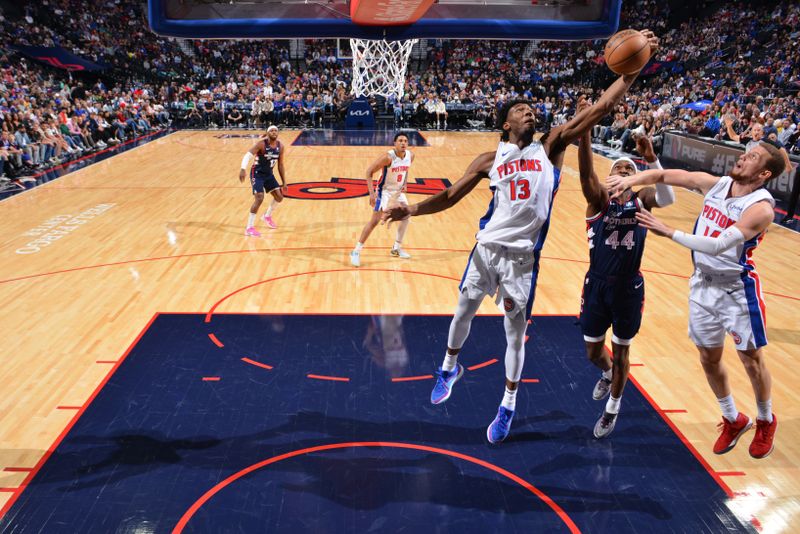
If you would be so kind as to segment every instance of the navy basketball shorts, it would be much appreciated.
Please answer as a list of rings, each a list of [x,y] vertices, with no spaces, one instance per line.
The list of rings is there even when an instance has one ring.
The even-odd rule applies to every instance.
[[[586,273],[581,301],[580,326],[586,342],[600,342],[604,340],[608,327],[612,328],[612,339],[616,344],[628,345],[638,332],[641,324],[645,297],[644,280],[641,274],[629,277],[612,277],[598,276]]]
[[[268,175],[256,172],[252,170],[250,177],[253,194],[266,192],[268,193],[274,190],[280,189],[280,185],[274,175]]]

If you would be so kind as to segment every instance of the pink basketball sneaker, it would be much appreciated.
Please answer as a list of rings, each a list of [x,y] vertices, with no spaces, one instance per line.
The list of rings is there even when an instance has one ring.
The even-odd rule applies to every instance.
[[[272,217],[265,214],[263,218],[264,221],[268,227],[272,229],[276,229],[278,227],[272,218]]]
[[[258,230],[253,227],[247,227],[245,231],[245,235],[248,236],[257,237],[261,237],[261,234]]]

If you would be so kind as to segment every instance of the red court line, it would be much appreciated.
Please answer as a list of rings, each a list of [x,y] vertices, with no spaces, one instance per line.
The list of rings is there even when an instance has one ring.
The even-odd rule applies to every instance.
[[[330,269],[289,274],[271,278],[250,284],[240,288],[226,295],[217,301],[211,308],[206,315],[205,322],[209,323],[217,307],[229,298],[241,292],[259,285],[290,278],[302,276],[329,273],[354,272],[383,272],[407,274],[416,274],[446,279],[454,281],[460,281],[460,278],[456,278],[449,276],[417,271],[368,268],[346,268],[344,269]]]
[[[425,375],[413,376],[393,378],[390,380],[393,382],[402,382],[422,380],[432,379],[434,375]]]
[[[642,363],[630,363],[629,366],[632,367],[642,367],[645,365]]]
[[[156,261],[220,255],[262,252],[281,252],[301,250],[350,250],[352,247],[330,246],[321,246],[319,247],[287,247],[272,249],[264,248],[254,249],[194,253],[120,261],[70,268],[0,280],[1,284],[54,275],[99,268],[117,266]],[[455,249],[424,247],[412,248],[408,250],[443,252],[459,252],[468,253],[470,249]],[[643,269],[642,272],[680,278],[689,280],[689,276],[678,274]],[[556,261],[563,261],[589,264],[588,260],[581,260],[543,256],[541,258]],[[762,290],[762,293],[772,296],[800,301],[800,297],[795,297],[779,293]],[[382,249],[382,247],[364,247],[365,250]],[[371,269],[358,269],[362,271]],[[461,280],[452,278],[454,280]]]
[[[2,470],[5,472],[30,472],[34,469],[33,468],[25,467],[7,467]]]
[[[1,489],[0,487],[0,492],[8,492],[15,493],[17,492],[19,488],[8,488],[2,487]],[[12,498],[13,500],[13,495]]]
[[[249,364],[253,365],[270,370],[274,367],[257,361],[244,357],[246,358],[241,358],[241,361],[243,361]]]
[[[633,376],[629,376],[629,379],[673,431],[677,435],[680,440],[695,457],[729,497],[733,498],[733,493],[730,487],[724,482],[719,474],[711,468],[710,464],[706,460],[683,434],[671,419],[665,415],[652,398]]]
[[[541,501],[548,505],[565,524],[571,533],[580,533],[579,528],[562,508],[546,494],[522,478],[500,467],[475,457],[449,450],[422,445],[396,442],[352,442],[350,443],[337,443],[306,448],[270,458],[247,467],[235,473],[217,484],[207,491],[187,509],[173,529],[171,534],[180,534],[200,508],[219,492],[246,475],[269,465],[286,459],[317,452],[336,449],[359,447],[386,447],[418,450],[435,453],[456,458],[467,461],[490,470],[505,477],[521,486],[538,497]]]
[[[687,413],[687,410],[683,409],[666,409],[662,410],[662,413]]]
[[[467,368],[469,371],[473,371],[493,364],[498,362],[498,360],[496,359],[491,359],[482,363],[471,366]]]
[[[80,406],[57,406],[56,409],[65,410],[81,410],[82,407]]]
[[[217,376],[210,376],[208,377],[204,377],[203,376],[202,381],[220,381],[221,378]]]
[[[720,476],[746,476],[746,472],[736,471],[717,471],[716,474]]]
[[[115,364],[119,361],[117,360],[98,360],[94,363],[103,364]]]
[[[728,496],[729,498],[733,498],[733,492],[717,472],[713,470],[707,460],[703,457],[669,417],[664,412],[641,384],[630,374],[628,378],[631,382],[665,422],[672,430],[684,445],[695,457],[709,474],[719,485]],[[609,356],[612,356],[612,352],[607,345],[604,347]]]
[[[538,379],[522,379],[521,382],[526,383],[538,383],[541,381]]]
[[[307,374],[307,377],[313,379],[333,381],[348,382],[351,380],[346,377],[339,377],[323,375]]]
[[[58,436],[51,446],[45,452],[11,497],[3,506],[0,510],[0,519],[2,519],[7,512],[13,505],[30,482],[50,457],[69,432],[113,375],[114,373],[157,318],[159,314],[155,313],[122,355],[117,364],[110,370],[102,381],[95,389],[93,393]]]
[[[213,333],[209,333],[208,336],[213,343],[217,346],[221,348],[224,347],[224,346]]]

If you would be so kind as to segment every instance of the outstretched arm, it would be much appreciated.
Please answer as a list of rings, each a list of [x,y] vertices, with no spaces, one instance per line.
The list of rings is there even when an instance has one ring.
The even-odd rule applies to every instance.
[[[634,74],[620,76],[603,94],[596,103],[578,114],[565,124],[552,130],[550,135],[545,143],[545,148],[551,161],[555,166],[560,166],[562,155],[568,145],[579,138],[585,132],[590,130],[594,125],[598,124],[603,117],[611,113],[638,76],[638,72]],[[652,32],[648,30],[641,31],[649,41],[651,56],[655,53],[658,47],[658,40]]]
[[[591,148],[591,133],[587,130],[581,137],[579,141],[578,158],[580,183],[582,192],[587,202],[587,206],[586,213],[587,217],[591,217],[601,212],[608,202],[608,194],[594,171],[593,162],[593,154]],[[589,107],[590,103],[582,97],[579,101],[577,107],[578,113]]]
[[[488,152],[480,155],[472,162],[461,179],[447,189],[432,196],[420,203],[396,207],[383,213],[383,221],[393,221],[402,220],[412,216],[431,214],[448,209],[458,202],[471,191],[480,181],[488,176],[492,164],[496,156],[496,152]]]
[[[688,234],[670,227],[646,211],[637,212],[636,217],[640,225],[652,231],[657,235],[668,237],[689,249],[713,255],[717,255],[754,237],[765,231],[773,220],[774,213],[770,204],[764,200],[754,204],[744,211],[740,220],[735,224],[717,235],[703,236]]]
[[[650,185],[660,183],[698,190],[705,194],[719,181],[718,177],[702,172],[692,172],[679,169],[651,169],[628,177],[616,176],[607,177],[606,183],[613,199],[630,187]]]

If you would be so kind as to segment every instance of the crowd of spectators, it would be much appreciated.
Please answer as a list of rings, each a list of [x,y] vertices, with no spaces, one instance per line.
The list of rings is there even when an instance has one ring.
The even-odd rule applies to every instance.
[[[177,40],[158,37],[147,29],[145,2],[134,0],[106,0],[89,6],[85,0],[42,0],[0,15],[0,171],[10,176],[21,175],[166,127],[261,126],[272,123],[315,128],[336,121],[350,101],[351,66],[331,40],[285,41],[231,41]],[[661,38],[661,50],[616,112],[595,129],[595,140],[621,150],[633,150],[636,134],[649,134],[657,140],[667,128],[724,140],[739,141],[769,137],[800,153],[800,53],[794,44],[800,36],[800,5],[794,2],[730,3],[670,28],[667,0],[633,0],[624,2],[622,27],[652,28]],[[533,100],[539,122],[548,127],[571,118],[579,95],[595,98],[614,78],[602,61],[603,42],[538,42],[532,41],[428,40],[425,60],[411,60],[403,99],[374,99],[375,110],[399,126],[492,128],[498,108],[511,97]],[[104,68],[99,74],[78,74],[38,64],[15,50],[14,45],[58,46]]]

